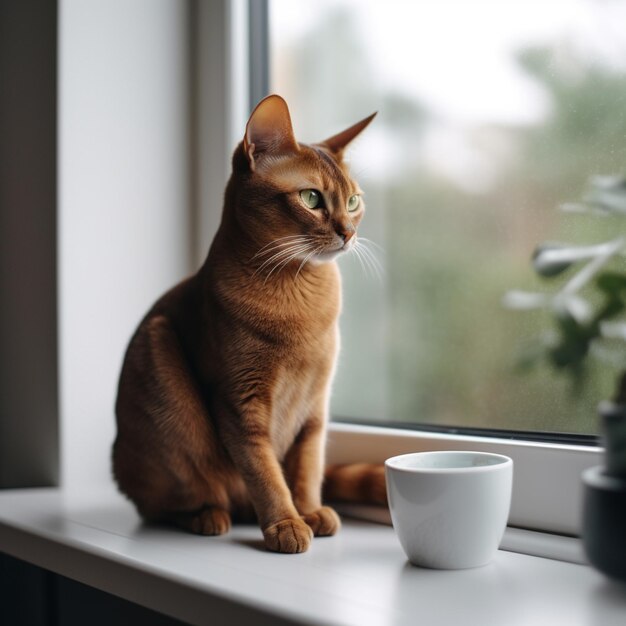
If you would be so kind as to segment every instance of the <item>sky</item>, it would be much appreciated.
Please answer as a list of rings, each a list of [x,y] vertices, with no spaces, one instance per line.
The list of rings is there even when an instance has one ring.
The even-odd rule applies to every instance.
[[[280,33],[282,45],[303,37],[331,10],[344,6],[351,7],[359,30],[368,43],[369,61],[376,69],[376,79],[381,85],[417,98],[437,111],[439,115],[461,123],[531,124],[549,113],[549,104],[539,88],[515,63],[514,53],[523,48],[562,41],[563,63],[572,48],[601,59],[605,63],[623,68],[626,64],[626,3],[622,0],[471,0],[313,0],[271,0],[273,32]]]

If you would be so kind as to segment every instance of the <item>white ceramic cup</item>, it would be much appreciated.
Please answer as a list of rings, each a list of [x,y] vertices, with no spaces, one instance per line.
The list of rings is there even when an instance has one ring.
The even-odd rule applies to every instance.
[[[385,470],[389,505],[394,528],[406,555],[414,565],[439,569],[462,569],[482,566],[491,561],[495,555],[507,524],[511,500],[513,463],[509,457],[490,453],[463,451],[438,451],[407,454],[390,458],[385,463]]]

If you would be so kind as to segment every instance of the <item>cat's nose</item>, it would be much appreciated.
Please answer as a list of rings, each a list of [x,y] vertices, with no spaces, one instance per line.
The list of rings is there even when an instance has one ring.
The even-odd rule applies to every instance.
[[[350,239],[355,235],[356,231],[352,224],[345,224],[341,225],[338,225],[336,232],[342,238],[344,245],[347,244]]]

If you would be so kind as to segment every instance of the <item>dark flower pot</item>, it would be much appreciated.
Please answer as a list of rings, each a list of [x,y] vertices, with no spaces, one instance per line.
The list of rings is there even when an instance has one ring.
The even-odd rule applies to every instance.
[[[626,479],[608,475],[603,466],[591,467],[583,473],[584,494],[582,538],[586,554],[591,564],[609,577],[626,582]]]

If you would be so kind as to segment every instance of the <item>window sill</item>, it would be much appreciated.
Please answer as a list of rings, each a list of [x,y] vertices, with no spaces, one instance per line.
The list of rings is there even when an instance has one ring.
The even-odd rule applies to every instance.
[[[274,555],[263,550],[259,528],[251,526],[235,527],[229,535],[217,538],[198,537],[172,529],[142,525],[131,505],[112,489],[88,494],[67,493],[57,489],[12,490],[0,493],[0,551],[190,623],[321,624],[412,624],[416,621],[431,625],[464,622],[491,624],[567,623],[572,626],[592,623],[621,624],[626,610],[626,592],[586,566],[503,551],[499,551],[494,563],[476,570],[438,571],[414,568],[407,563],[391,527],[347,520],[341,533],[333,538],[317,539],[308,553],[296,556]]]

